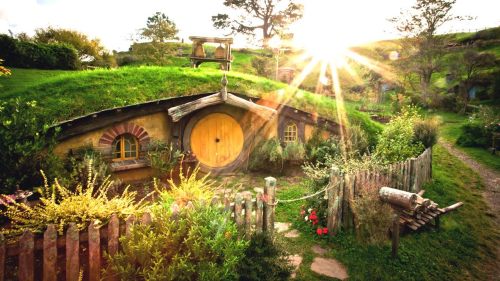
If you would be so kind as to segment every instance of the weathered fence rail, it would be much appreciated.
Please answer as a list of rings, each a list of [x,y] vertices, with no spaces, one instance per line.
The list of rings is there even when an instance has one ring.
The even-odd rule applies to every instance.
[[[351,203],[359,194],[362,189],[369,186],[378,188],[384,186],[390,186],[402,190],[412,192],[418,192],[424,184],[431,180],[432,176],[432,148],[427,148],[423,153],[416,158],[412,158],[407,160],[389,165],[376,170],[365,170],[347,174],[341,174],[335,171],[332,172],[330,183],[331,188],[327,189],[328,204],[327,219],[327,226],[330,234],[335,234],[340,228],[347,229],[352,229],[354,226],[354,215],[351,207]]]
[[[120,247],[119,237],[129,233],[132,225],[136,223],[150,224],[153,218],[150,213],[145,213],[140,219],[132,216],[125,220],[119,220],[116,214],[112,216],[107,224],[97,227],[97,223],[91,223],[86,230],[78,231],[76,224],[70,224],[66,231],[62,235],[58,235],[55,225],[49,225],[43,234],[35,234],[27,230],[14,242],[8,243],[0,233],[0,281],[9,280],[31,281],[36,280],[52,281],[61,280],[74,281],[79,279],[82,273],[83,280],[96,281],[101,279],[101,274],[107,263],[104,254],[115,255]],[[233,198],[228,196],[213,198],[210,203],[225,210],[236,223],[241,237],[249,238],[252,232],[274,232],[275,178],[266,178],[266,186],[262,192],[258,192],[255,197],[250,192],[238,193]],[[108,280],[119,280],[112,276]]]

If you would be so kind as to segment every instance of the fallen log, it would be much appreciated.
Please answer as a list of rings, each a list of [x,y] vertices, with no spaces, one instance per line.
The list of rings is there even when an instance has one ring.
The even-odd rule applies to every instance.
[[[417,205],[416,201],[418,196],[416,194],[400,190],[387,187],[382,187],[379,191],[379,196],[382,201],[408,209],[413,210]]]

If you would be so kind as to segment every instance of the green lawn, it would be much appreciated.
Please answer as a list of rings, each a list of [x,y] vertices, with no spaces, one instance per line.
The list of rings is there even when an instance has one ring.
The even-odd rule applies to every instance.
[[[467,120],[467,116],[461,115],[455,113],[445,112],[441,112],[437,114],[441,119],[442,124],[440,128],[440,136],[447,141],[453,144],[457,148],[464,152],[471,157],[477,161],[495,170],[500,171],[500,157],[492,154],[485,149],[476,147],[462,147],[456,144],[456,139],[460,136],[461,132],[460,128]]]
[[[428,229],[402,236],[399,255],[396,259],[391,258],[390,242],[380,246],[367,246],[356,240],[353,234],[342,233],[328,241],[317,239],[315,235],[303,233],[298,240],[288,240],[287,244],[292,254],[300,254],[305,258],[300,268],[297,280],[330,280],[311,272],[309,268],[314,256],[310,248],[316,243],[331,249],[327,256],[334,257],[346,265],[351,280],[485,280],[486,264],[495,259],[494,247],[498,242],[500,235],[493,227],[491,218],[486,215],[487,207],[480,193],[483,187],[478,175],[468,168],[460,161],[448,153],[441,147],[436,146],[433,155],[433,182],[425,187],[427,191],[425,197],[433,200],[443,207],[461,200],[465,203],[463,207],[442,217],[440,230]],[[287,205],[283,204],[277,205],[277,221],[292,221],[297,219],[302,201]],[[296,198],[307,192],[299,184],[281,190],[276,194],[279,199]]]
[[[49,70],[27,69],[22,69],[12,68],[12,75],[8,76],[0,76],[0,99],[6,96],[9,96],[12,92],[20,91],[33,86],[41,82],[42,81],[46,81],[52,78],[60,76],[69,73],[75,72],[76,71],[54,70]]]

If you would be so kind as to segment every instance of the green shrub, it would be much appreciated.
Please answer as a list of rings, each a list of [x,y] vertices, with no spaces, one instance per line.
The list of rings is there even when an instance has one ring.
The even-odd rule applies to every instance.
[[[88,172],[87,181],[78,184],[74,191],[60,184],[57,178],[52,185],[48,185],[46,177],[44,186],[38,191],[40,194],[40,202],[32,207],[30,205],[22,203],[16,203],[8,206],[0,214],[10,219],[12,226],[8,229],[4,229],[0,232],[7,235],[17,235],[21,233],[25,230],[30,230],[36,233],[40,233],[44,231],[48,224],[55,224],[61,234],[69,223],[75,223],[79,230],[85,229],[89,224],[95,221],[106,222],[114,214],[123,219],[132,214],[140,216],[141,213],[145,211],[145,207],[142,201],[136,202],[136,192],[129,192],[127,189],[121,194],[112,198],[107,197],[108,191],[113,185],[113,181],[109,181],[109,177],[100,185],[96,184],[97,175],[92,173],[93,169],[89,168]],[[87,165],[92,168],[92,162]]]
[[[488,147],[492,145],[492,137],[494,132],[500,132],[500,113],[493,110],[493,108],[485,106],[481,106],[478,111],[469,118],[468,122],[461,126],[462,131],[460,135],[457,140],[457,144],[462,146],[479,147]]]
[[[363,155],[368,151],[369,143],[368,138],[365,132],[361,127],[357,125],[351,124],[346,131],[345,138],[347,149],[351,154]]]
[[[414,138],[416,142],[420,142],[427,148],[432,146],[437,143],[438,131],[439,125],[437,119],[426,119],[422,120],[416,120],[414,124],[413,123]]]
[[[182,165],[179,172],[179,181],[177,184],[171,177],[168,181],[168,189],[160,189],[156,181],[155,182],[155,189],[158,193],[162,203],[165,208],[169,208],[170,204],[174,202],[181,207],[185,206],[188,202],[197,203],[210,202],[214,195],[214,187],[215,181],[208,179],[210,174],[207,174],[201,177],[198,177],[199,169],[199,165],[191,172],[187,171],[188,176],[184,175]]]
[[[158,177],[167,173],[171,172],[179,162],[180,157],[182,156],[182,152],[175,148],[172,143],[168,144],[162,141],[154,140],[148,145],[147,152],[147,158],[149,161],[152,168],[155,169],[157,178]]]
[[[375,150],[374,157],[379,161],[383,163],[392,163],[405,160],[419,155],[424,149],[424,145],[419,141],[414,139],[413,123],[417,121],[419,118],[416,108],[407,107],[402,110],[402,112],[390,121],[379,136],[378,143]]]
[[[59,179],[59,182],[66,185],[71,188],[76,186],[80,183],[88,181],[89,171],[90,169],[92,174],[95,178],[95,184],[98,186],[105,182],[110,174],[109,165],[103,158],[100,152],[96,150],[91,146],[84,146],[75,150],[70,150],[65,160],[66,175],[62,178]]]
[[[337,138],[329,137],[331,138],[324,139],[321,134],[321,130],[316,129],[307,143],[305,147],[306,149],[307,158],[311,163],[320,165],[321,166],[331,166],[332,159],[337,157],[341,155],[341,150],[339,142]]]
[[[47,69],[66,69],[71,70],[79,68],[79,60],[76,50],[68,45],[62,44],[49,44],[20,41],[4,34],[0,34],[0,53],[4,57],[6,65],[12,67]]]
[[[236,227],[229,216],[214,208],[199,206],[192,210],[185,208],[176,214],[160,209],[154,212],[154,219],[151,225],[134,225],[129,236],[119,238],[123,249],[116,255],[109,257],[109,266],[112,271],[117,273],[119,280],[238,280],[237,268],[248,244],[243,240],[239,240]]]
[[[25,189],[42,185],[42,178],[39,171],[43,169],[50,178],[58,177],[63,170],[63,162],[51,152],[55,144],[55,136],[48,135],[49,124],[36,114],[42,110],[35,101],[24,101],[19,98],[5,102],[0,102],[0,141],[0,169],[0,193],[12,193],[18,187]]]
[[[254,234],[251,239],[248,247],[245,251],[245,254],[238,266],[239,280],[242,281],[270,281],[289,280],[293,267],[289,264],[288,255],[282,244],[272,238],[264,233],[259,234]]]
[[[256,57],[252,58],[251,63],[252,66],[256,71],[259,76],[268,77],[272,76],[274,69],[273,64],[274,66],[273,61],[271,58],[260,56],[254,56]]]
[[[264,171],[281,172],[283,167],[283,150],[280,143],[279,139],[275,138],[265,140],[256,145],[250,155],[249,160],[249,169],[253,171]]]
[[[378,186],[366,185],[359,191],[359,195],[355,199],[351,201],[352,210],[355,218],[356,235],[359,240],[371,244],[375,244],[382,243],[387,240],[389,227],[391,226],[391,222],[392,208],[387,204],[380,201],[378,193]]]
[[[304,161],[306,156],[305,147],[303,143],[299,142],[291,142],[286,144],[283,150],[283,158],[284,160],[295,161]]]

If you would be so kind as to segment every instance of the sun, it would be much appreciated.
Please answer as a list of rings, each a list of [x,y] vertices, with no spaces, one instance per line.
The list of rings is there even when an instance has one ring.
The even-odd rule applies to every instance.
[[[392,80],[390,68],[374,60],[352,51],[351,47],[360,45],[368,42],[372,36],[366,33],[363,21],[358,16],[364,7],[356,7],[357,4],[351,1],[317,0],[304,1],[304,13],[303,18],[291,27],[291,31],[294,35],[292,45],[303,53],[297,58],[297,62],[307,62],[305,66],[292,82],[293,86],[298,87],[314,70],[319,68],[318,84],[326,84],[331,81],[330,85],[336,101],[336,113],[338,122],[346,131],[341,130],[340,134],[341,140],[346,144],[345,148],[349,149],[344,136],[349,128],[342,90],[341,81],[338,70],[342,69],[356,80],[361,82],[361,79],[352,66],[358,64],[380,74],[388,80]],[[328,72],[332,77],[327,77]]]

